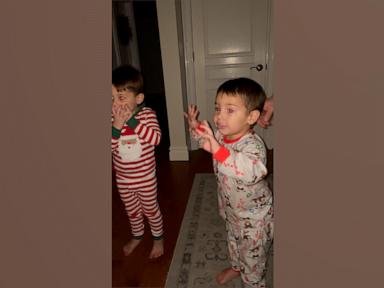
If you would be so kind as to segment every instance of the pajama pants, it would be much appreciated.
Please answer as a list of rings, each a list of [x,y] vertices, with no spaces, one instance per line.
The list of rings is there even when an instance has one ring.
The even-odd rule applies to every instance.
[[[141,237],[144,233],[144,215],[145,215],[149,223],[153,237],[155,238],[163,236],[163,226],[162,217],[157,200],[157,183],[155,171],[154,172],[138,181],[136,178],[133,183],[132,179],[128,179],[125,174],[116,173],[116,182],[120,197],[125,206],[126,211],[130,222],[132,234],[135,237]]]
[[[226,227],[228,234],[228,247],[232,268],[237,271],[240,271],[243,282],[249,287],[258,288],[263,288],[267,287],[265,282],[266,270],[266,261],[267,261],[273,239],[273,214],[272,207],[268,205],[260,209],[257,214],[260,215],[260,219],[251,221],[235,223],[226,222]]]

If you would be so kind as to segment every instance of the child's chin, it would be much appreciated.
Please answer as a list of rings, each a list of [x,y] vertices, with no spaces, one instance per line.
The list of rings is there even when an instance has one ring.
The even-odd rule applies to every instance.
[[[217,130],[224,136],[228,136],[231,134],[229,133],[228,132],[225,128],[221,128]]]

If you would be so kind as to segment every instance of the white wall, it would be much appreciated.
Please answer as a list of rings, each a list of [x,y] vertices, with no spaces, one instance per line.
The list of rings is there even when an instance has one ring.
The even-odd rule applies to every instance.
[[[175,0],[156,0],[157,11],[163,69],[165,91],[168,117],[170,140],[170,161],[185,161],[189,160],[189,156],[186,137],[187,131],[183,114],[183,100],[182,81],[179,49],[177,33],[177,26]]]

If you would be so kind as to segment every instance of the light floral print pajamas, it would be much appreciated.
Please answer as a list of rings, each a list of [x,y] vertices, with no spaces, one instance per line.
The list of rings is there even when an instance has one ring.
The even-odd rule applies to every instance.
[[[265,179],[267,174],[266,163],[266,148],[260,137],[253,131],[249,131],[246,135],[234,141],[227,140],[217,131],[216,138],[222,147],[213,155],[214,170],[218,184],[219,214],[225,219],[228,236],[228,246],[231,263],[233,270],[240,271],[243,282],[250,287],[260,288],[265,287],[266,263],[273,238],[273,202],[272,193]]]

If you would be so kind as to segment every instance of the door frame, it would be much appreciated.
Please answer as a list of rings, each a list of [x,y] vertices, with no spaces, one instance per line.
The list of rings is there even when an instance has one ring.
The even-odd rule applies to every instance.
[[[116,63],[115,62],[116,67],[112,67],[112,69],[113,69],[121,65],[121,59],[119,45],[118,37],[117,32],[116,21],[115,12],[112,6],[112,47],[113,51],[112,51],[114,59],[115,59]]]

